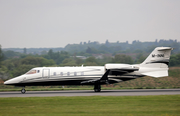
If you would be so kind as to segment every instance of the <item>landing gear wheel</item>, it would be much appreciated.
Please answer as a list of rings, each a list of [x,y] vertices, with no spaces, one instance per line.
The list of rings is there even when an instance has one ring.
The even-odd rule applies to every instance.
[[[94,85],[94,91],[96,92],[100,92],[101,90],[101,85]]]
[[[26,90],[23,88],[21,91],[22,94],[26,93]]]
[[[95,92],[100,92],[102,90],[100,89],[94,89]]]

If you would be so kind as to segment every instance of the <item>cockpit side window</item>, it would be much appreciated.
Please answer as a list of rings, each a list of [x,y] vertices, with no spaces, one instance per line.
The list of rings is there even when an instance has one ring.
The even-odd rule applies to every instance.
[[[26,73],[27,74],[34,74],[38,72],[37,70],[31,70]]]

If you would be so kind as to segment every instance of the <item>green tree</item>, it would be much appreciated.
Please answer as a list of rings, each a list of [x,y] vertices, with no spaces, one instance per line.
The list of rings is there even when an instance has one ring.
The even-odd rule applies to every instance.
[[[96,61],[95,57],[92,56],[88,58],[87,57],[86,62],[96,62]]]
[[[23,50],[24,55],[25,54],[27,54],[27,49],[25,47]]]
[[[75,58],[76,64],[78,65],[82,65],[83,64],[83,60],[79,58]]]
[[[55,62],[52,60],[48,60],[42,57],[37,57],[29,56],[21,60],[21,64],[25,65],[29,65],[40,66],[40,67],[45,66],[55,65]]]
[[[4,57],[3,53],[1,49],[1,44],[0,47],[0,66],[1,68],[1,64],[2,62]]]
[[[31,69],[34,68],[34,65],[22,65],[18,66],[18,67],[14,69],[12,73],[13,77],[16,77],[26,73],[27,72]]]
[[[76,66],[77,65],[75,60],[72,58],[68,58],[64,59],[61,65],[62,66]]]
[[[2,73],[4,74],[6,73],[7,74],[11,76],[11,77],[15,77],[21,75],[25,73],[31,69],[37,67],[47,66],[51,66],[55,65],[55,62],[51,59],[49,60],[42,57],[27,56],[27,57],[20,59],[21,58],[15,59],[10,59],[3,61],[3,66],[7,68],[3,68],[6,69],[7,69],[5,73]]]
[[[179,54],[173,55],[170,57],[170,64],[168,65],[173,66],[180,66],[180,52]]]
[[[9,75],[7,67],[6,67],[2,65],[0,68],[0,79],[5,80],[9,78]]]
[[[122,55],[117,54],[117,56],[116,54],[114,58],[112,58],[112,62],[115,63],[123,63],[132,64],[133,62],[132,58],[130,56]]]
[[[14,52],[14,51],[9,50],[7,51],[3,51],[4,57],[4,59],[15,58],[19,58],[22,54],[18,52]]]
[[[48,55],[51,59],[52,58],[54,57],[53,50],[51,48],[48,53]]]
[[[98,50],[93,47],[89,47],[86,49],[86,53],[93,54],[94,53],[98,53]]]
[[[136,63],[141,63],[145,60],[146,56],[145,58],[142,53],[138,53],[140,54],[137,54],[136,59]]]
[[[92,53],[92,50],[89,46],[86,50],[86,53]]]
[[[85,60],[85,65],[90,66],[96,66],[97,64],[97,59],[96,61],[95,57],[92,56],[88,58]]]
[[[71,57],[73,58],[67,58],[62,61],[62,64],[59,65],[64,66],[79,66],[83,64],[83,60],[79,58],[74,57],[76,58]]]
[[[62,63],[63,60],[70,57],[71,56],[67,53],[69,52],[64,51],[58,52],[54,52],[51,50],[49,50],[48,54],[42,56],[45,58],[54,60],[57,65],[60,65],[58,64]]]

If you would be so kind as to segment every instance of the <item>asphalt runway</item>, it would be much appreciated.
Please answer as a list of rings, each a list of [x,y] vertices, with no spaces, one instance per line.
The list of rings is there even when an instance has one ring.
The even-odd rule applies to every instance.
[[[92,90],[77,90],[55,91],[27,91],[25,92],[27,93],[23,94],[19,91],[7,92],[0,92],[0,97],[44,97],[61,96],[138,96],[155,95],[173,95],[180,94],[180,89],[129,89],[125,90],[103,90],[100,92],[95,92]]]

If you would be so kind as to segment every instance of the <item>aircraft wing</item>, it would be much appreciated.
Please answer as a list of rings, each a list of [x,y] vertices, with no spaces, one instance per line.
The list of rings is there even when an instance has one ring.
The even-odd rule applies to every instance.
[[[82,81],[81,84],[88,84],[101,83],[106,84],[104,83],[109,84],[108,79],[108,75],[121,75],[132,72],[139,70],[139,68],[137,67],[126,67],[124,68],[119,68],[107,69],[103,76],[99,79],[94,80]]]
[[[99,79],[86,81],[82,81],[81,84],[87,84],[100,83],[107,83],[108,85],[108,75],[110,71],[111,70],[107,70],[101,78]]]

